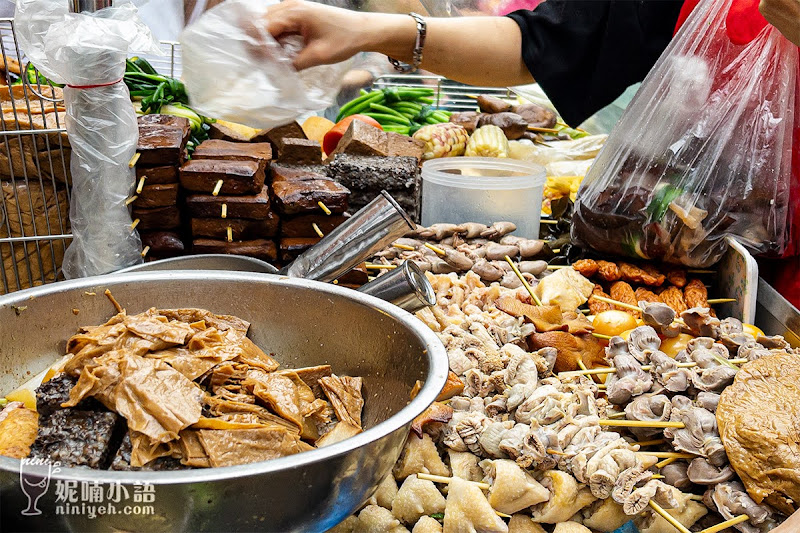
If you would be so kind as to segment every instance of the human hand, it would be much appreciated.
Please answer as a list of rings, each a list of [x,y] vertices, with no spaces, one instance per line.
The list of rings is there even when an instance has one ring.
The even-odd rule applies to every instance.
[[[788,39],[797,46],[800,46],[800,0],[761,0],[759,6],[759,10],[766,20],[775,27]]]
[[[315,66],[334,63],[346,60],[362,50],[364,33],[368,25],[366,14],[299,0],[286,0],[278,4],[269,7],[267,13],[267,30],[276,40],[289,35],[300,35],[305,43],[304,47],[295,58],[294,67],[299,70]]]

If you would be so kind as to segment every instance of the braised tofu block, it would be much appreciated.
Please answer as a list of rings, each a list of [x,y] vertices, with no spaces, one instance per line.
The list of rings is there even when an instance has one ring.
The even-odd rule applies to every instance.
[[[191,468],[181,464],[180,459],[169,457],[161,457],[154,460],[141,467],[134,467],[130,465],[132,449],[132,444],[130,438],[130,434],[126,432],[125,436],[110,465],[110,470],[121,471],[164,471],[188,469]]]
[[[137,151],[140,155],[136,165],[144,167],[151,166],[179,165],[183,160],[188,136],[182,128],[174,126],[168,126],[153,124],[139,125],[139,135]]]
[[[348,219],[350,215],[346,213],[341,215],[327,215],[323,214],[318,214],[302,215],[287,217],[282,220],[281,233],[282,237],[307,237],[311,238],[319,236],[313,225],[316,224],[325,236]]]
[[[376,157],[354,156],[346,154],[337,154],[328,167],[328,176],[352,190],[371,191],[379,192],[384,189],[388,191],[405,190],[411,190],[417,187],[418,166],[417,159],[413,157]]]
[[[273,237],[277,235],[279,220],[276,214],[269,212],[269,218],[261,220],[229,218],[194,218],[191,222],[192,233],[193,237],[206,237],[225,240],[228,238],[228,228],[230,228],[231,238],[236,241]]]
[[[137,194],[137,198],[133,204],[135,208],[149,208],[173,206],[177,204],[178,188],[178,183],[172,183],[168,184],[159,184],[147,185],[142,188],[141,192]]]
[[[259,194],[251,196],[225,196],[199,195],[191,195],[186,198],[186,205],[190,215],[196,218],[209,218],[222,217],[224,204],[226,217],[262,220],[270,218],[271,212],[270,207],[269,188],[265,184]]]
[[[280,260],[283,262],[290,262],[294,260],[306,250],[320,241],[319,237],[314,238],[284,238],[280,240]]]
[[[133,220],[139,219],[139,223],[136,228],[144,231],[169,230],[180,228],[180,210],[175,206],[169,206],[150,209],[133,208]]]
[[[369,280],[368,272],[365,265],[361,264],[338,278],[338,283],[342,285],[353,286],[360,286],[366,284]]]
[[[418,162],[421,161],[425,150],[425,143],[412,137],[392,132],[386,132],[388,142],[387,155],[391,157],[401,157],[405,156],[415,158]]]
[[[318,165],[322,163],[322,155],[320,142],[307,139],[286,138],[279,147],[279,152],[278,160],[282,163],[298,165]]]
[[[285,139],[308,139],[300,124],[295,120],[284,125],[259,132],[252,140],[252,142],[268,142],[272,144],[274,150],[278,150]]]
[[[136,170],[137,183],[141,177],[145,177],[145,183],[149,185],[157,184],[178,183],[178,166],[141,167],[137,165]]]
[[[69,401],[70,391],[77,382],[77,378],[72,377],[65,373],[59,373],[47,381],[42,383],[36,390],[36,409],[40,416],[45,417],[58,410],[62,410],[61,404]],[[81,401],[76,408],[80,410],[88,411],[93,410],[105,410],[104,406],[93,398],[89,397]]]
[[[180,129],[188,140],[191,130],[191,126],[189,120],[185,118],[172,115],[162,114],[146,114],[138,117],[137,122],[139,126],[147,126],[154,125],[166,127],[172,127]]]
[[[311,180],[296,182],[279,182],[273,183],[273,193],[277,208],[285,215],[290,215],[308,213],[319,213],[320,209],[318,202],[322,202],[332,213],[342,213],[347,210],[350,191],[342,185],[331,180]]]
[[[186,252],[184,243],[178,234],[174,232],[155,231],[151,232],[140,232],[143,247],[148,245],[150,249],[147,257],[153,257],[164,258],[182,255]]]
[[[307,181],[320,179],[324,180],[329,179],[326,174],[324,166],[300,166],[286,165],[274,162],[270,165],[272,183],[283,181]]]
[[[219,193],[227,195],[240,195],[257,194],[262,190],[265,180],[265,164],[252,161],[191,160],[182,166],[180,170],[180,183],[186,190],[204,193],[213,193],[219,181],[223,180]]]
[[[203,142],[196,148],[192,156],[193,160],[204,159],[210,159],[236,161],[251,161],[268,163],[272,158],[272,149],[270,143],[246,143],[232,142],[214,139],[210,139]]]
[[[353,120],[339,142],[336,148],[331,155],[342,153],[354,155],[377,156],[388,156],[388,145],[389,141],[388,134],[382,130],[360,120]]]
[[[59,461],[62,466],[85,466],[102,469],[107,468],[116,450],[116,446],[122,437],[121,432],[126,425],[123,418],[111,411],[85,411],[68,408],[64,408],[53,412],[50,416],[41,418],[38,435],[31,449],[31,457],[40,458],[48,458],[52,461]]]
[[[277,248],[275,242],[263,239],[229,242],[222,240],[218,240],[202,238],[193,240],[193,252],[199,254],[231,254],[248,256],[270,262],[277,260]]]

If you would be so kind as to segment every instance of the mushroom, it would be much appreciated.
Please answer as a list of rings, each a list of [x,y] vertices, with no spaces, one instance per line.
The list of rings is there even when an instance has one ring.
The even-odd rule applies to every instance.
[[[516,230],[517,226],[514,223],[505,221],[496,222],[490,227],[481,233],[481,237],[489,239],[498,239]]]
[[[507,256],[511,258],[516,258],[519,254],[519,248],[511,245],[504,245],[497,243],[489,243],[486,248],[486,258],[490,260],[502,260]]]
[[[638,361],[643,363],[647,361],[648,354],[659,349],[661,344],[661,341],[655,329],[650,326],[641,326],[631,330],[628,341],[628,347],[629,353],[635,357]]]

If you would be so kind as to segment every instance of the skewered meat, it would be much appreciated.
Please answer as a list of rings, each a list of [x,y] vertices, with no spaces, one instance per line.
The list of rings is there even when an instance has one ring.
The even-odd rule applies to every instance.
[[[542,279],[533,290],[543,305],[558,305],[563,312],[574,312],[580,306],[586,303],[594,288],[594,284],[574,270],[569,268],[561,269]]]
[[[668,271],[666,275],[666,279],[670,284],[682,289],[686,286],[687,282],[687,274],[685,270],[681,269],[673,269]]]
[[[681,330],[680,324],[674,322],[675,318],[675,311],[664,303],[656,302],[648,302],[640,300],[638,305],[642,310],[642,317],[645,324],[652,327],[665,337],[670,338],[678,336]]]
[[[651,291],[642,287],[636,289],[635,293],[637,301],[642,302],[656,303],[661,302],[661,300],[658,295]]]
[[[720,334],[720,321],[711,315],[708,308],[693,307],[680,313],[684,322],[693,335],[700,337],[705,337],[718,338]]]
[[[479,95],[477,98],[477,102],[480,110],[485,113],[501,113],[510,111],[513,107],[511,103],[496,97],[488,95]]]
[[[499,244],[500,243],[489,243],[486,248],[486,258],[490,260],[503,260],[507,256],[513,258],[519,255],[519,250],[516,246]]]
[[[660,286],[664,280],[664,276],[655,272],[650,272],[629,263],[621,262],[619,265],[619,269],[622,281],[623,280],[630,283],[643,284],[651,286]]]
[[[537,505],[531,509],[533,520],[540,523],[555,524],[569,520],[574,514],[590,504],[596,499],[591,493],[588,487],[580,487],[571,475],[557,470],[547,470],[542,477],[539,482],[550,491],[551,495],[548,501]]]
[[[645,263],[641,268],[646,274],[642,277],[643,283],[650,286],[659,287],[663,285],[667,277],[659,271],[654,265]]]
[[[590,297],[588,301],[589,309],[590,307],[591,314],[596,315],[600,313],[611,309],[611,305],[603,301],[595,299]],[[602,286],[598,284],[595,284],[591,295],[595,295],[607,298],[610,298],[610,296],[604,292]]]
[[[691,482],[700,485],[714,485],[728,481],[734,477],[735,473],[729,464],[723,467],[719,467],[712,465],[703,457],[699,457],[691,461],[687,470],[687,474]]]
[[[641,326],[632,330],[629,335],[628,342],[628,352],[636,358],[640,363],[646,363],[649,357],[649,354],[659,349],[661,344],[661,341],[656,331],[650,326]]]
[[[508,514],[512,514],[532,506],[548,500],[550,496],[549,491],[513,461],[504,459],[484,460],[479,464],[485,473],[484,481],[491,485],[488,497],[488,502],[495,510]]]
[[[446,503],[444,497],[432,481],[418,479],[417,475],[411,475],[405,479],[391,505],[392,514],[404,524],[414,524],[424,515],[444,512]]]
[[[518,114],[524,118],[530,125],[541,128],[552,128],[556,125],[557,117],[554,112],[544,107],[537,104],[530,103],[514,106],[512,109],[513,112]]]
[[[682,396],[677,396],[672,399],[673,404],[670,421],[682,422],[685,426],[684,428],[665,428],[664,433],[665,437],[672,440],[672,444],[675,449],[705,457],[715,466],[721,466],[726,463],[727,457],[725,449],[721,442],[714,414],[702,408],[694,406],[689,398]]]
[[[638,396],[625,407],[626,418],[629,420],[650,421],[669,421],[672,405],[670,400],[667,396],[659,394],[652,396]],[[661,433],[661,430],[657,428],[630,428],[633,434],[640,439],[645,440]]]
[[[664,508],[669,509],[675,508],[679,505],[675,495],[676,489],[666,484],[659,480],[650,480],[644,486],[634,489],[625,499],[623,506],[623,511],[629,515],[637,515],[647,508],[650,501],[653,500]]]
[[[552,331],[543,333],[533,333],[528,338],[529,347],[533,351],[549,347],[557,349],[557,356],[554,368],[554,372],[561,372],[579,369],[578,361],[580,360],[589,368],[600,366],[604,363],[604,350],[598,340],[589,334],[577,335],[562,331]]]
[[[664,482],[681,490],[686,490],[691,487],[692,483],[687,473],[688,465],[684,460],[666,465],[661,468],[660,472],[664,477]]]
[[[716,508],[725,520],[728,520],[742,514],[749,516],[750,520],[734,527],[744,533],[759,533],[773,528],[774,520],[771,510],[765,506],[757,504],[745,491],[743,485],[736,481],[728,481],[716,485],[704,494],[704,503],[711,508]]]
[[[572,268],[576,270],[584,276],[588,278],[592,278],[599,271],[599,266],[597,262],[593,260],[589,259],[584,259],[576,261],[572,264]]]
[[[449,476],[450,472],[439,456],[434,443],[430,436],[424,433],[421,439],[412,433],[409,436],[401,456],[394,468],[394,475],[396,479],[403,480],[407,477],[413,474],[423,473],[436,475]]]
[[[635,306],[638,305],[638,301],[636,297],[635,292],[630,284],[624,281],[617,281],[610,286],[610,297],[614,300],[626,304]],[[614,306],[616,309],[624,311],[635,315],[633,316],[638,316],[640,313],[618,306]]]
[[[510,112],[496,112],[491,114],[485,114],[480,117],[477,124],[478,128],[488,125],[493,125],[499,127],[508,140],[516,140],[520,138],[527,132],[528,124],[520,115]]]
[[[453,113],[450,117],[449,122],[460,125],[471,135],[477,127],[477,123],[481,116],[481,113],[471,111],[473,112],[459,112]]]
[[[479,236],[486,239],[499,239],[508,234],[518,229],[514,223],[505,221],[500,222],[496,222],[490,227],[483,231]]]
[[[684,291],[684,299],[688,308],[693,308],[697,307],[704,308],[709,308],[707,290],[703,282],[697,279],[692,279],[686,284]]]
[[[611,374],[607,380],[607,397],[610,402],[617,405],[626,403],[633,397],[640,395],[649,390],[653,383],[650,374],[641,369],[641,365],[633,356],[626,352],[621,352],[613,357],[613,365],[618,370],[613,374]]]
[[[443,531],[447,533],[459,533],[467,531],[479,531],[487,533],[508,533],[508,528],[505,523],[494,511],[479,487],[475,484],[460,478],[453,478],[449,485],[444,516]]]
[[[736,376],[734,383],[722,393],[716,415],[720,426],[720,433],[729,455],[731,465],[747,487],[749,494],[758,502],[765,502],[787,515],[791,514],[798,506],[800,499],[800,466],[797,435],[798,427],[798,387],[800,383],[800,366],[797,355],[788,353],[776,353],[743,365]]]
[[[598,268],[597,275],[603,280],[609,282],[613,282],[617,281],[621,279],[621,273],[619,267],[615,263],[607,261],[599,260],[597,262]]]
[[[696,528],[699,520],[708,514],[708,508],[700,502],[695,501],[687,494],[676,492],[675,497],[679,505],[675,508],[666,511],[686,528]],[[674,526],[668,522],[660,515],[652,511],[648,511],[643,513],[634,519],[634,523],[640,533],[674,533],[676,530]]]
[[[678,367],[676,361],[660,351],[654,351],[650,356],[651,374],[656,382],[661,385],[669,392],[683,392],[687,390],[691,384],[692,372],[688,369]]]
[[[659,294],[662,301],[676,312],[676,314],[680,314],[688,309],[682,291],[676,287],[669,287]]]

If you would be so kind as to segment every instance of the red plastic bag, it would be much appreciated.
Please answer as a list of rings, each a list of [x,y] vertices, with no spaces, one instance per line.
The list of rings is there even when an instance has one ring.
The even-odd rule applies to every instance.
[[[734,236],[754,252],[780,256],[794,251],[792,233],[797,231],[797,195],[800,161],[793,157],[793,146],[800,137],[794,120],[798,79],[798,49],[773,28],[748,15],[754,0],[703,0],[694,10],[643,83],[581,185],[573,219],[573,238],[603,252],[645,258],[657,258],[694,267],[706,267],[716,262],[725,251],[725,236]]]

